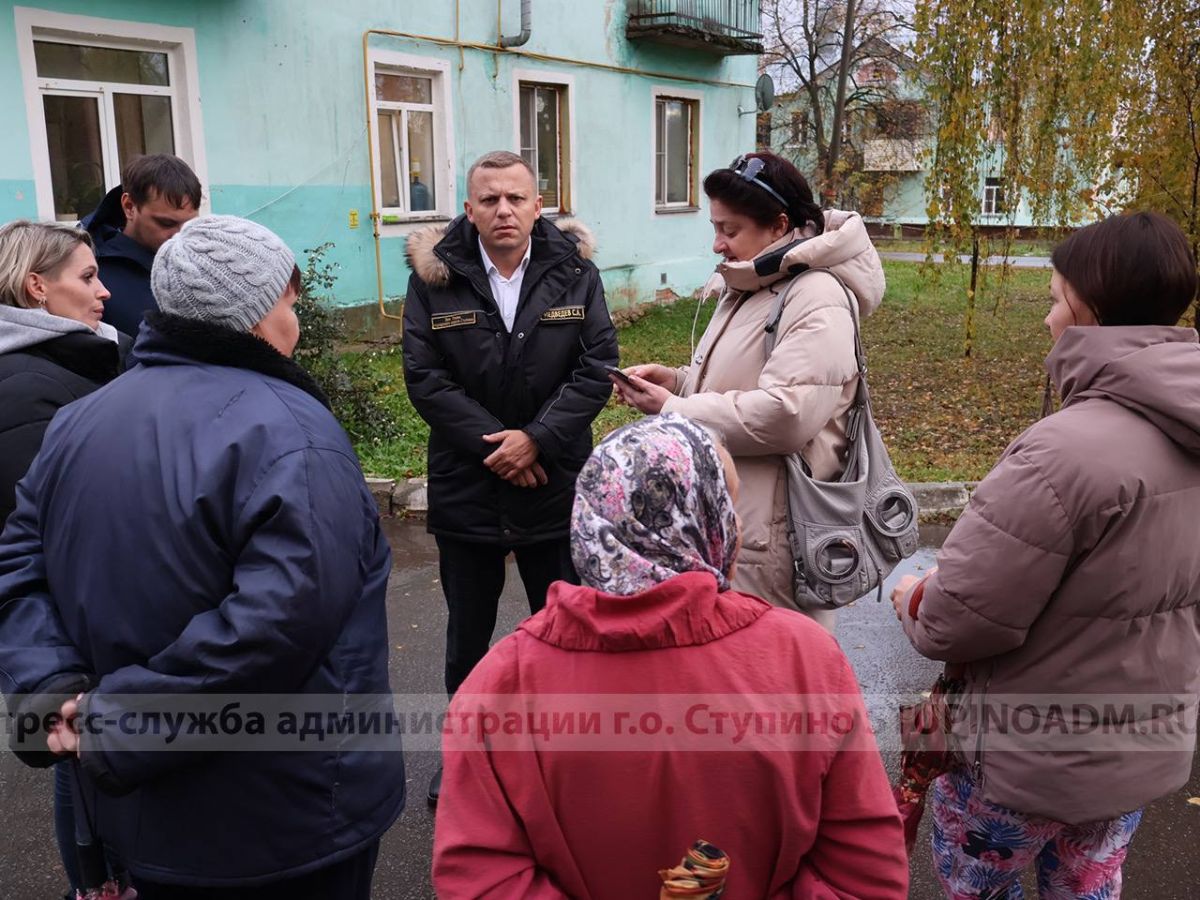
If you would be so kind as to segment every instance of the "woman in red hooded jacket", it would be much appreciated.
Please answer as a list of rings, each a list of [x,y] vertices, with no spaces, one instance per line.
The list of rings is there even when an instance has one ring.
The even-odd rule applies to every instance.
[[[739,530],[733,506],[738,484],[730,461],[704,429],[679,415],[665,414],[620,429],[599,445],[579,475],[572,525],[572,551],[583,586],[554,583],[545,608],[496,645],[467,679],[452,703],[444,746],[446,788],[435,825],[434,884],[440,897],[626,898],[655,896],[660,876],[697,838],[709,841],[729,855],[728,897],[904,898],[908,877],[901,825],[850,665],[832,637],[807,617],[729,589]]]

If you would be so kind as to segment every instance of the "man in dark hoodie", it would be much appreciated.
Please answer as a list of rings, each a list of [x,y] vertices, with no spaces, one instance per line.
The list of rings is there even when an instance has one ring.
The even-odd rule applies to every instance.
[[[201,198],[201,184],[192,169],[180,158],[167,154],[135,156],[123,169],[121,185],[109,191],[95,211],[81,221],[92,237],[101,279],[112,295],[105,308],[103,321],[127,335],[136,336],[145,311],[157,309],[150,285],[150,274],[155,255],[163,243],[179,231],[184,224],[198,215]]]

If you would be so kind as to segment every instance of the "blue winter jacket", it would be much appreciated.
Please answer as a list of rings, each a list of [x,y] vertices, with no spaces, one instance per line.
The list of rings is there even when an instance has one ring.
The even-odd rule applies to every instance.
[[[17,487],[17,506],[0,539],[0,685],[13,704],[74,676],[99,679],[81,706],[81,715],[108,724],[135,713],[129,694],[172,695],[187,701],[242,694],[268,694],[334,711],[390,713],[385,592],[391,556],[351,444],[304,370],[252,336],[151,312],[133,349],[133,368],[109,385],[59,411],[29,472]],[[365,746],[340,735],[286,744],[297,750],[226,752],[212,749],[213,735],[185,730],[172,744],[105,726],[81,737],[85,795],[98,832],[138,878],[190,885],[256,884],[305,873],[350,856],[383,834],[404,807],[405,779],[399,736]]]

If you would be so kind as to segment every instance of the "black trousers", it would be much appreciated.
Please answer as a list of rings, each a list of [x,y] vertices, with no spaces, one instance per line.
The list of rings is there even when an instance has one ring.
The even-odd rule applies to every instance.
[[[544,606],[548,587],[555,579],[578,583],[571,559],[569,537],[534,544],[514,547],[466,542],[436,536],[439,553],[440,577],[448,609],[445,681],[447,693],[453,695],[472,669],[487,653],[496,623],[499,599],[505,583],[505,561],[510,551],[514,554],[532,615]]]
[[[373,874],[379,851],[378,839],[350,858],[302,876],[255,887],[206,888],[186,887],[134,880],[140,900],[268,900],[370,900]]]

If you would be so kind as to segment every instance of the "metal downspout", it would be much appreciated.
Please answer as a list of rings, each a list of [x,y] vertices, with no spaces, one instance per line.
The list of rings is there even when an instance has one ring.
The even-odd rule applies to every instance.
[[[528,42],[531,34],[531,8],[532,0],[521,0],[521,32],[515,36],[500,35],[498,43],[500,47],[507,48],[519,47]],[[498,8],[502,1],[498,0]]]

